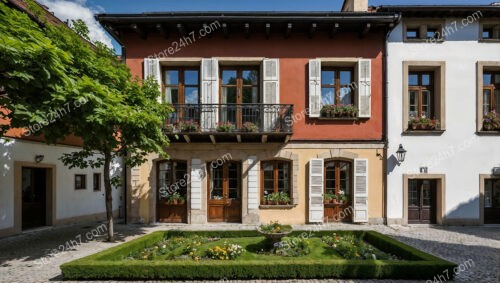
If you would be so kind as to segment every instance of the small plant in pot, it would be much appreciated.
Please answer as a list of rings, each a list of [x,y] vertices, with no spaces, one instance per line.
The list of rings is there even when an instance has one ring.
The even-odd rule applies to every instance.
[[[323,105],[320,111],[322,117],[328,117],[326,118],[334,117],[333,108],[334,110],[334,105]]]
[[[199,126],[197,122],[190,120],[189,121],[181,122],[180,122],[178,126],[181,132],[195,132],[199,130]]]
[[[347,204],[348,202],[348,195],[342,190],[339,192],[338,199],[339,200],[341,204]]]
[[[288,194],[284,192],[279,192],[278,195],[278,203],[282,205],[286,205],[289,204],[291,199],[290,198]]]
[[[496,113],[495,109],[493,111],[485,113],[484,117],[483,118],[483,125],[482,130],[485,131],[500,131],[500,115]]]
[[[251,122],[244,122],[241,129],[244,132],[257,132],[259,131],[259,127],[255,124]]]
[[[268,224],[264,224],[260,225],[257,229],[258,232],[262,234],[270,241],[272,245],[269,245],[273,248],[274,244],[280,242],[283,237],[284,237],[291,232],[292,232],[292,227],[289,225],[283,225],[281,224],[277,221],[272,221]]]
[[[179,199],[183,197],[177,192],[174,192],[174,193],[170,195],[167,199],[167,203],[169,204],[173,204],[175,205],[179,203]]]
[[[331,193],[325,193],[324,196],[324,204],[328,204],[333,202],[334,198],[336,198],[336,195]]]
[[[175,130],[175,125],[171,124],[167,124],[163,127],[165,128],[163,129],[165,133],[173,133]]]
[[[279,197],[280,199],[279,193],[272,193],[268,195],[267,196],[267,203],[270,205],[275,205],[279,204]]]
[[[230,132],[234,130],[235,129],[235,125],[228,121],[224,122],[220,122],[217,127],[216,130],[219,132]]]

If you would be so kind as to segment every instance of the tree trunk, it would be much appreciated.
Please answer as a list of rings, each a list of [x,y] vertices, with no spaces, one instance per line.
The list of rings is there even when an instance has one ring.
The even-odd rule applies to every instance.
[[[105,197],[107,221],[108,229],[108,242],[114,242],[113,218],[112,199],[112,191],[110,175],[110,170],[111,156],[109,153],[105,153],[104,156],[104,173],[103,171],[104,177]]]

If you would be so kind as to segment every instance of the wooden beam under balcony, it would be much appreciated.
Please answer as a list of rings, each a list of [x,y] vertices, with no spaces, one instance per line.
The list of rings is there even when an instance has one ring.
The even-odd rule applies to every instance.
[[[284,143],[288,143],[291,137],[291,135],[286,135]]]
[[[239,134],[236,135],[237,139],[237,142],[240,143],[241,143],[241,135]]]
[[[214,135],[209,135],[210,139],[213,145],[214,144],[215,145],[216,144],[216,140]]]
[[[191,141],[188,135],[183,135],[184,138],[187,143],[190,143]]]
[[[267,143],[267,141],[268,135],[264,134],[263,136],[262,134],[262,143]]]

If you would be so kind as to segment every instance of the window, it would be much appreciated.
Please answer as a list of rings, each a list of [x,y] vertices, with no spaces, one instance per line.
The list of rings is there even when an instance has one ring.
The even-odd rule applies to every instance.
[[[404,25],[403,36],[405,41],[429,41],[429,39],[434,39],[430,42],[434,43],[437,41],[442,41],[444,35],[446,37],[446,33],[451,34],[450,30],[443,30],[444,22],[440,21],[430,21],[420,22],[410,21]]]
[[[261,190],[262,200],[265,201],[268,196],[272,194],[282,193],[286,193],[291,200],[291,163],[287,161],[277,160],[272,161],[265,161],[261,162]],[[283,202],[290,202],[290,200]]]
[[[195,69],[185,68],[169,68],[164,71],[164,81],[163,81],[165,89],[165,101],[169,103],[176,104],[199,104],[199,70]]]
[[[409,99],[409,119],[421,117],[432,118],[434,117],[433,105],[432,101],[434,100],[434,85],[433,81],[434,73],[432,72],[410,72],[408,77],[409,81],[408,93]]]
[[[79,190],[86,189],[86,175],[84,174],[76,174],[75,177],[75,190]]]
[[[403,61],[403,114],[402,121],[403,133],[409,135],[416,134],[421,135],[423,134],[436,135],[442,134],[446,128],[445,119],[445,62],[441,61]]]
[[[100,191],[101,189],[101,174],[99,173],[94,173],[93,176],[93,191]]]
[[[221,122],[229,122],[236,125],[239,129],[243,123],[250,122],[258,125],[259,117],[258,107],[252,107],[252,104],[256,104],[260,102],[259,87],[259,70],[255,67],[225,67],[221,69],[221,90],[220,94],[221,112]]]
[[[351,167],[351,163],[346,161],[335,160],[325,161],[324,172],[325,179],[324,184],[324,193],[326,194],[339,195],[344,194],[348,196],[351,194],[351,187],[352,183],[351,178],[352,174]]]
[[[483,114],[494,111],[499,114],[500,110],[500,71],[484,71],[483,74]]]
[[[479,26],[481,26],[480,35],[480,39],[486,41],[496,41],[500,40],[500,24],[496,23],[484,23]]]
[[[420,37],[419,30],[418,26],[417,28],[407,28],[406,34],[406,38],[409,39],[419,39]]]
[[[158,163],[158,190],[157,197],[158,195],[158,200],[167,199],[176,192],[185,199],[187,192],[187,162],[183,161],[176,161],[170,160],[168,161],[162,161]]]
[[[322,67],[321,74],[321,96],[322,104],[326,105],[327,104],[342,104],[346,105],[350,104],[354,104],[353,93],[353,85],[355,85],[354,81],[353,72],[353,68],[342,68],[326,67]]]

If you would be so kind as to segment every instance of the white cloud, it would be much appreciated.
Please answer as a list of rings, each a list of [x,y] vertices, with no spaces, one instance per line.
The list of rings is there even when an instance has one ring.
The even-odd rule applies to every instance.
[[[86,0],[65,1],[66,0],[37,0],[42,4],[48,7],[51,12],[63,21],[81,19],[85,22],[89,29],[89,36],[92,41],[99,41],[105,44],[110,47],[113,47],[110,38],[94,17],[94,13],[101,13],[105,10],[100,6],[95,8],[85,7]]]

